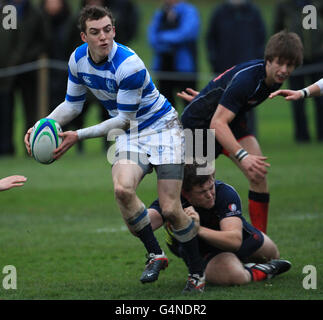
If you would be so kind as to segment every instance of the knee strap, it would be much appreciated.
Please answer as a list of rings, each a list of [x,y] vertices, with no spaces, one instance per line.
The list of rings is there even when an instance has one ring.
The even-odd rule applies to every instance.
[[[191,221],[188,226],[182,229],[178,230],[174,230],[173,226],[172,228],[173,234],[175,239],[182,243],[187,242],[194,238],[197,234],[198,229],[193,219]]]
[[[128,219],[127,220],[128,223],[130,227],[133,231],[137,233],[150,223],[150,220],[147,209],[144,207],[143,209],[139,211],[132,217]]]

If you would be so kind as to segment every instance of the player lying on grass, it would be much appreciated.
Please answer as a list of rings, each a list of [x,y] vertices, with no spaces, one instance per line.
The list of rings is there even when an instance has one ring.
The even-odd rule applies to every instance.
[[[305,88],[298,90],[291,90],[287,89],[283,90],[278,90],[270,94],[269,98],[273,98],[277,96],[281,96],[285,97],[286,100],[297,100],[309,97],[315,97],[323,95],[323,79],[320,79],[320,80],[316,82]]]
[[[85,43],[77,48],[71,55],[69,62],[69,72],[66,99],[47,117],[57,121],[63,127],[81,113],[85,101],[87,88],[91,91],[110,114],[110,119],[93,126],[75,131],[67,131],[60,134],[64,139],[62,143],[54,152],[54,158],[58,159],[79,140],[109,135],[115,129],[119,129],[116,139],[116,159],[112,168],[112,174],[115,196],[123,217],[132,230],[138,234],[147,251],[148,259],[145,269],[140,279],[143,283],[156,281],[161,270],[167,267],[168,261],[152,231],[147,209],[135,192],[144,175],[155,169],[157,173],[157,188],[163,214],[170,223],[176,239],[183,244],[183,248],[187,251],[189,275],[185,291],[201,291],[200,286],[204,287],[204,279],[202,263],[198,250],[197,229],[193,220],[184,213],[180,200],[184,164],[183,147],[183,132],[175,110],[163,95],[157,90],[144,64],[134,51],[114,41],[115,33],[114,19],[110,11],[105,8],[96,6],[88,6],[82,10],[80,16],[81,38]],[[30,127],[25,136],[25,145],[30,155],[29,139],[32,129]],[[191,285],[193,273],[195,284]]]
[[[249,214],[252,224],[262,231],[266,233],[269,202],[269,190],[266,177],[267,169],[270,165],[266,161],[267,157],[263,156],[260,146],[256,138],[247,127],[247,117],[248,111],[262,103],[272,92],[276,91],[291,74],[295,68],[301,64],[303,59],[303,47],[300,39],[296,34],[283,31],[272,36],[267,43],[265,50],[264,60],[253,60],[234,66],[213,80],[200,92],[190,90],[177,94],[190,102],[184,110],[181,119],[184,128],[193,130],[202,128],[205,133],[209,128],[214,134],[207,145],[206,133],[203,137],[204,156],[216,158],[222,153],[230,157],[245,175],[249,182]],[[212,155],[210,146],[213,147],[214,153]]]
[[[182,204],[187,215],[191,216],[199,226],[198,233],[200,252],[204,261],[206,281],[219,285],[239,285],[271,278],[290,269],[291,265],[288,261],[279,259],[279,252],[275,243],[265,234],[248,223],[242,215],[241,203],[239,195],[233,187],[214,178],[214,167],[209,168],[210,174],[198,175],[197,169],[205,166],[195,164],[185,165],[182,193]],[[155,230],[164,224],[167,232],[167,244],[172,252],[186,261],[186,256],[181,244],[175,239],[172,232],[164,218],[157,198],[148,210],[153,230]]]
[[[11,176],[10,176],[0,179],[0,191],[4,191],[12,188],[17,187],[23,186],[27,179],[26,177],[19,175],[13,175]]]

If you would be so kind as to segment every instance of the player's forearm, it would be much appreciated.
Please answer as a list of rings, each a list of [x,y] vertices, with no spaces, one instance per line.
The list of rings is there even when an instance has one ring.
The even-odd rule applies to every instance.
[[[242,242],[242,233],[237,231],[238,230],[226,231],[219,231],[200,226],[199,230],[198,235],[201,238],[209,244],[219,249],[233,252],[237,251],[241,246]]]
[[[107,120],[96,125],[90,127],[77,130],[78,138],[81,140],[98,137],[107,136],[111,130],[115,129],[119,129],[124,130],[129,129],[130,119],[121,116],[117,116],[117,117],[110,119]]]
[[[320,96],[323,95],[323,79],[320,79],[320,80],[313,84],[309,86],[298,91],[300,94],[300,98],[304,98]]]
[[[319,96],[323,95],[323,79],[319,80],[321,81],[316,82],[316,83],[309,86],[308,88],[310,95],[308,96]]]
[[[47,117],[48,118],[56,120],[61,126],[63,126],[67,124],[73,120],[75,118],[82,112],[83,104],[78,103],[78,104],[74,103],[70,103],[65,100],[63,103],[62,103],[51,112]]]

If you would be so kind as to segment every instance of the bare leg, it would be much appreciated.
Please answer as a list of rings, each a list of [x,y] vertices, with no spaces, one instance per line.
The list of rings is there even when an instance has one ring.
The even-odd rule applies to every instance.
[[[234,157],[230,157],[234,162],[242,171],[248,179],[249,183],[249,214],[251,221],[254,226],[260,230],[265,233],[267,232],[267,226],[269,203],[269,193],[266,176],[260,181],[256,182],[248,178],[246,173],[240,163]],[[261,156],[262,154],[260,147],[257,140],[254,136],[248,136],[239,141],[244,149],[248,151],[248,153]]]
[[[206,268],[205,273],[207,281],[213,284],[220,285],[240,285],[245,284],[251,281],[251,277],[250,272],[246,270],[241,262],[235,254],[230,252],[225,252],[217,255],[211,259]]]

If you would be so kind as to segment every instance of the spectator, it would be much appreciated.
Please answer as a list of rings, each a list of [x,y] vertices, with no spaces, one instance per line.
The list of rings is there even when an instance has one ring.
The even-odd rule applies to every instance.
[[[69,52],[67,49],[67,41],[66,30],[69,26],[71,18],[71,14],[70,9],[66,0],[43,0],[41,4],[41,9],[44,16],[49,36],[48,43],[46,47],[46,53],[48,58],[57,60],[66,61],[66,67],[69,56]],[[49,72],[49,110],[50,112],[65,98],[66,88],[67,71],[51,68]]]
[[[323,5],[322,1],[312,0],[285,0],[279,1],[275,8],[274,32],[284,29],[298,34],[301,38],[304,44],[304,66],[323,62]],[[305,100],[301,99],[292,101],[292,109],[294,124],[294,138],[296,142],[306,143],[310,141],[310,137],[308,125],[307,113],[305,111]],[[314,83],[323,77],[323,72],[320,71],[305,75],[295,75],[290,78],[290,89],[295,90],[305,87],[308,81]],[[305,5],[314,5],[317,10],[318,20],[317,18],[318,25],[317,29],[313,29],[307,30],[303,27],[302,22],[304,17],[302,10]],[[316,134],[319,141],[323,142],[323,97],[314,97],[315,107]]]
[[[237,64],[254,59],[261,59],[264,54],[264,50],[266,34],[265,25],[259,8],[249,0],[227,0],[222,4],[217,6],[213,12],[208,26],[206,40],[208,57],[213,73],[220,74],[226,70]],[[256,135],[256,119],[255,110],[250,110],[248,117],[248,124],[252,133]]]
[[[11,94],[13,77],[2,77],[0,71],[0,156],[13,155],[14,153],[14,148],[12,136],[13,134],[13,117],[12,113],[13,111],[12,107],[13,103],[13,95]],[[9,62],[8,58],[13,51],[14,39],[13,34],[16,33],[16,30],[7,30],[1,27],[0,28],[0,40],[2,47],[0,51],[0,69],[5,68],[9,66]],[[0,7],[0,12],[2,12],[2,9],[5,3],[1,2]]]
[[[130,0],[104,0],[103,4],[111,10],[114,15],[116,22],[116,30],[118,31],[116,37],[116,41],[125,45],[129,45],[132,40],[136,37],[138,31],[139,21],[139,12],[137,6]]]
[[[195,88],[197,87],[197,54],[197,43],[199,35],[200,25],[200,18],[197,9],[192,5],[183,1],[175,0],[164,0],[164,6],[156,12],[152,20],[148,30],[148,40],[154,52],[153,70],[159,72],[177,72],[182,73],[178,79],[170,78],[162,76],[158,78],[158,86],[161,92],[171,103],[175,108],[175,97],[177,91],[181,91],[188,87]]]
[[[44,31],[44,22],[40,11],[28,0],[8,0],[0,2],[4,5],[12,5],[16,7],[17,13],[17,29],[1,30],[1,42],[2,46],[1,51],[1,67],[5,66],[9,67],[36,61],[44,50],[44,44],[46,40],[46,35]],[[5,141],[1,143],[5,154],[13,154],[15,150],[13,144],[13,120],[15,100],[15,95],[18,89],[21,93],[23,107],[26,120],[25,127],[28,128],[34,125],[38,118],[37,111],[37,70],[16,75],[15,77],[3,79],[5,86],[0,90],[4,92],[4,99],[1,103],[4,109],[1,112],[1,125],[2,131],[5,130],[4,135],[1,131],[1,137],[6,136]],[[9,44],[7,48],[5,44]]]
[[[12,38],[14,49],[9,56],[9,66],[18,65],[30,62],[37,61],[42,53],[44,53],[47,39],[47,35],[45,31],[44,20],[39,10],[28,0],[9,0],[8,3],[15,6],[17,10],[17,28],[16,32],[12,33],[13,39]],[[21,93],[25,119],[25,128],[33,126],[38,119],[38,70],[18,74],[14,79],[13,86],[14,94],[16,94],[17,90]],[[13,117],[11,119],[7,121],[13,121]]]

